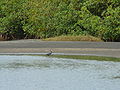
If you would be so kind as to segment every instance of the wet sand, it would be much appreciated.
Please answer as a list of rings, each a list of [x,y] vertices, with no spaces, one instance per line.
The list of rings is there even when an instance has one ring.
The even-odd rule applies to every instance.
[[[66,54],[70,55],[74,54],[78,55],[82,55],[99,56],[116,57],[120,57],[120,43],[118,42],[81,42],[65,41],[67,42],[63,41],[48,41],[32,40],[18,40],[14,41],[1,41],[0,44],[0,54],[17,53],[17,54],[22,53],[32,53],[30,54],[35,53],[33,54],[38,53],[48,53],[50,49],[52,50],[54,54]]]

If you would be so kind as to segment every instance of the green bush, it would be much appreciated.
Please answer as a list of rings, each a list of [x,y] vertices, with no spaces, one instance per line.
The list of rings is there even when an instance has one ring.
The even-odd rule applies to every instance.
[[[0,3],[0,34],[8,38],[8,39],[12,39],[33,38],[45,38],[58,36],[65,35],[90,35],[101,38],[105,41],[120,41],[120,1],[118,0],[68,0],[1,0]]]

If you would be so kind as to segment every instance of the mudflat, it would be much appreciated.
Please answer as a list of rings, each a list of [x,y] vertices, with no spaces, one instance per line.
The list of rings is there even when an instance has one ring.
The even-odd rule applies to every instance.
[[[73,55],[73,54],[80,55],[84,55],[101,56],[116,57],[120,57],[120,42],[88,42],[72,41],[42,41],[37,39],[33,39],[31,40],[22,40],[6,41],[0,41],[0,54],[9,53],[48,53],[50,49],[53,50],[53,53],[59,53]]]

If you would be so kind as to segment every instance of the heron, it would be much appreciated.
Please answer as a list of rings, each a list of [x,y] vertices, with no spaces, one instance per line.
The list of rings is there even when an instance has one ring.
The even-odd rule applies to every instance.
[[[50,50],[50,53],[45,54],[48,56],[52,55],[52,50]]]

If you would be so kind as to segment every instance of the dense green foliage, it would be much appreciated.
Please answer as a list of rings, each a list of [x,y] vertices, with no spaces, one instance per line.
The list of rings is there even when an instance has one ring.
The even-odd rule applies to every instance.
[[[8,39],[12,39],[33,38],[44,38],[57,36],[64,35],[91,35],[96,37],[100,37],[102,39],[106,41],[120,41],[120,0],[0,0],[0,34],[4,37]]]

